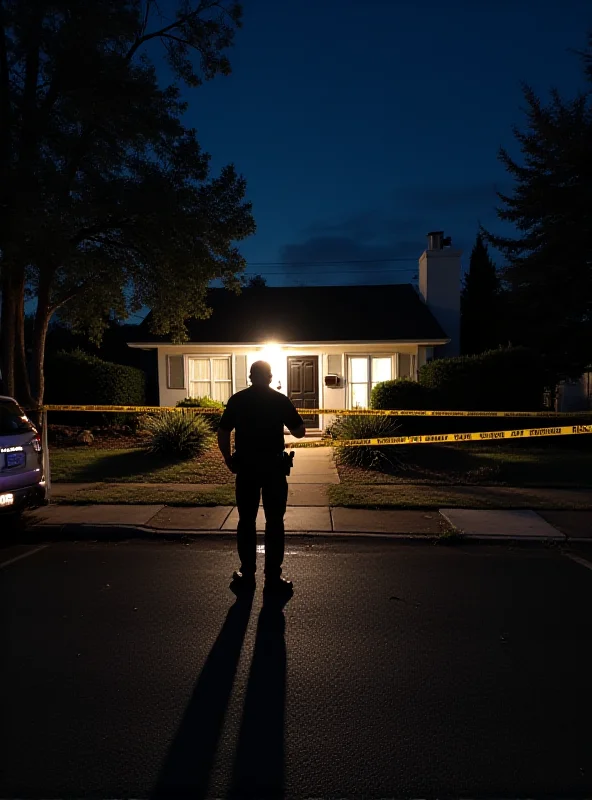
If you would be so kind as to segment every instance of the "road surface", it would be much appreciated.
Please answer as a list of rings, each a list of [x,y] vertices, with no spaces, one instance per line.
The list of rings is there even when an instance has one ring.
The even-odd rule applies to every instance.
[[[252,602],[236,602],[227,585],[236,563],[232,540],[209,537],[189,542],[71,542],[7,544],[0,551],[1,715],[0,796],[26,798],[270,797],[274,798],[583,797],[592,795],[592,670],[592,560],[584,548],[569,556],[560,547],[408,544],[380,539],[288,538],[285,566],[295,585],[295,595],[285,608],[263,606],[260,585]]]

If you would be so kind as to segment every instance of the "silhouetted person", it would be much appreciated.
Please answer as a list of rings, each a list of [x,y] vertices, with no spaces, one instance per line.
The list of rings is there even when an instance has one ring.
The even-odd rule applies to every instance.
[[[266,519],[265,534],[265,589],[291,592],[292,583],[281,576],[284,554],[284,517],[286,509],[288,489],[284,450],[284,425],[297,439],[305,436],[305,427],[302,419],[289,399],[284,395],[270,388],[272,377],[270,365],[262,360],[252,364],[250,375],[252,386],[231,396],[222,417],[218,432],[218,444],[227,465],[236,476],[236,500],[239,517],[237,529],[237,546],[241,569],[234,572],[231,587],[243,587],[250,590],[255,589],[256,557],[256,521],[261,495]],[[230,435],[235,429],[235,453],[231,454]]]

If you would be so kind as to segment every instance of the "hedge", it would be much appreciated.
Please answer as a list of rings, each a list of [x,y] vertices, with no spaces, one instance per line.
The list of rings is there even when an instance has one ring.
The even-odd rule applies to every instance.
[[[116,405],[145,405],[146,378],[143,371],[137,368],[108,362],[78,349],[71,352],[62,351],[51,357],[46,367],[46,380],[45,401],[49,404],[65,404],[88,405],[93,404]],[[74,415],[56,412],[54,421],[75,424],[105,424],[127,422],[134,423],[136,415],[99,414],[92,412]]]
[[[371,408],[379,410],[396,409],[409,409],[426,410],[438,408],[439,398],[435,391],[412,380],[405,378],[379,382],[372,390],[371,397]]]
[[[420,368],[418,382],[401,379],[377,384],[372,393],[371,406],[376,409],[459,410],[476,410],[537,411],[542,410],[544,375],[542,363],[536,353],[525,348],[517,347],[490,351],[477,356],[451,358],[435,360]],[[557,426],[557,419],[541,417],[521,418],[497,417],[400,417],[400,434],[405,435],[528,428]],[[552,446],[574,445],[576,437],[568,439],[562,437],[554,440]],[[540,439],[540,446],[549,446],[549,440]],[[524,440],[528,446],[532,446],[532,440]]]
[[[542,360],[534,351],[519,347],[488,351],[479,355],[434,360],[419,369],[419,384],[437,393],[442,408],[449,410],[541,410],[545,383],[545,374]]]

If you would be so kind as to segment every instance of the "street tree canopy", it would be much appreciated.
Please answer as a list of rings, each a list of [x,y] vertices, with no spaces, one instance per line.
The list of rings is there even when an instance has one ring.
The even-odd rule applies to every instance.
[[[249,203],[245,201],[246,183],[231,164],[211,177],[208,156],[200,147],[195,130],[183,123],[188,104],[180,98],[182,84],[192,87],[231,71],[227,51],[241,22],[241,5],[227,0],[180,0],[169,5],[167,18],[153,0],[58,0],[54,2],[2,0],[0,7],[0,277],[2,288],[2,374],[4,390],[26,402],[43,401],[43,352],[48,323],[56,312],[75,329],[98,339],[111,317],[122,318],[144,306],[150,306],[153,329],[182,342],[187,318],[207,316],[206,291],[210,280],[221,279],[227,287],[237,288],[245,263],[235,244],[256,230]],[[25,354],[24,305],[27,296],[37,297],[32,354]],[[163,56],[174,79],[170,85],[160,84],[154,62]]]

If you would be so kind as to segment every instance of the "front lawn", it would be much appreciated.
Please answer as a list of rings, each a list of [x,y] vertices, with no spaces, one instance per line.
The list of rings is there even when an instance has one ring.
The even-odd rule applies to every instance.
[[[429,484],[464,486],[489,485],[592,488],[592,449],[587,439],[580,447],[566,448],[551,446],[526,447],[526,442],[515,444],[506,442],[491,446],[476,442],[462,445],[418,445],[401,448],[402,468],[388,472],[352,467],[336,462],[342,484],[412,484],[416,485]]]
[[[333,485],[328,487],[329,502],[331,506],[373,509],[426,509],[459,508],[490,509],[586,510],[592,509],[592,491],[583,489],[549,489],[532,487],[486,486],[452,486],[428,484],[418,485],[403,484],[395,485],[391,483],[382,485],[352,484]]]
[[[227,468],[217,447],[213,447],[197,459],[182,461],[163,460],[140,449],[105,449],[89,447],[50,448],[51,479],[55,482],[88,483],[96,482],[119,483],[185,483],[208,484],[228,484],[233,482],[233,476]]]
[[[169,506],[231,506],[235,504],[235,493],[233,485],[227,485],[200,487],[188,490],[176,490],[152,485],[143,487],[133,486],[112,486],[100,484],[93,487],[80,489],[65,496],[57,496],[52,499],[53,504],[79,505],[84,504],[125,504],[140,505],[161,504]]]

